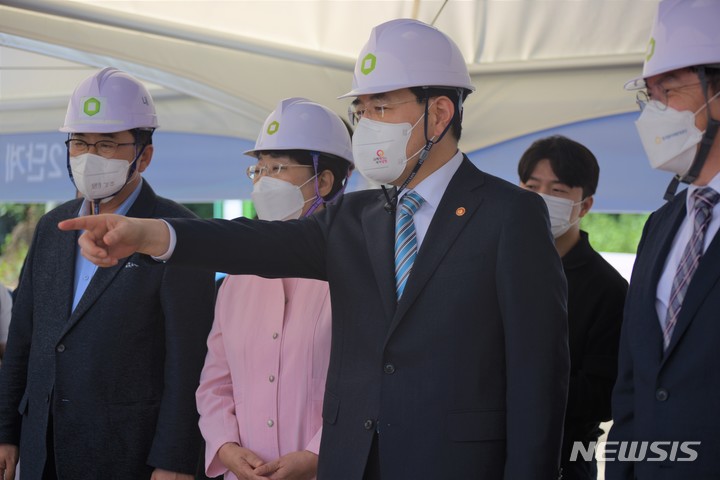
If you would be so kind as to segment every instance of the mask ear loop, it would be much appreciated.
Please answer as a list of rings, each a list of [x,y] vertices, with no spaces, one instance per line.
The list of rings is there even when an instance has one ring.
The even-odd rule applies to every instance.
[[[348,170],[344,180],[343,181],[340,189],[335,194],[332,198],[328,200],[324,200],[324,204],[328,204],[332,203],[341,196],[342,196],[348,184],[352,171],[349,164],[348,166]]]
[[[143,129],[145,128],[138,128],[131,131],[135,139],[135,131],[146,131],[150,132],[148,139],[148,142],[144,143],[140,151],[136,156],[136,157],[131,164],[126,181],[126,184],[134,173],[136,169],[137,165],[137,161],[142,155],[147,147],[150,143],[152,135],[154,132],[155,128]]]
[[[312,214],[317,209],[320,204],[328,204],[332,203],[345,193],[352,171],[349,164],[348,167],[347,173],[340,189],[328,200],[326,200],[320,195],[318,187],[318,178],[319,176],[317,172],[318,166],[317,166],[319,159],[319,153],[315,152],[312,152],[313,158],[313,165],[315,169],[315,187],[316,199],[309,209],[305,216]]]
[[[318,152],[311,152],[312,157],[313,161],[313,167],[315,176],[314,181],[314,188],[316,197],[310,207],[307,211],[304,216],[309,216],[313,214],[317,208],[325,202],[319,192],[318,170],[319,154]]]
[[[140,151],[136,156],[131,164],[125,183],[122,188],[126,185],[136,170],[137,166],[137,162],[143,154],[149,143],[144,143]],[[150,131],[150,140],[155,128],[147,129],[138,128],[131,131],[135,139],[135,131]]]

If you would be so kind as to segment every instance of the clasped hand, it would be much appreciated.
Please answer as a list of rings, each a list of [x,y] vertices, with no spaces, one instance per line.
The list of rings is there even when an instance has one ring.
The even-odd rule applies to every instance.
[[[273,461],[266,463],[250,450],[233,443],[226,443],[220,449],[218,453],[219,460],[241,480],[308,480],[315,477],[317,469],[317,454],[307,451],[292,452]]]

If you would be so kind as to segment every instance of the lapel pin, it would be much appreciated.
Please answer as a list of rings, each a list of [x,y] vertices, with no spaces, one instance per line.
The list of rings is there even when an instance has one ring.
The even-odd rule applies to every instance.
[[[458,207],[456,210],[456,216],[462,216],[465,214],[466,210],[464,207]]]

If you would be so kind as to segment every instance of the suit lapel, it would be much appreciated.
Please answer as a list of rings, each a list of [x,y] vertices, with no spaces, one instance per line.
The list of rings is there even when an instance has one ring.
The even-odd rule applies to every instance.
[[[409,308],[418,297],[440,263],[460,233],[465,227],[483,200],[480,188],[483,182],[483,175],[465,158],[458,170],[452,178],[433,217],[415,261],[402,296],[397,306],[388,334],[388,339]],[[462,207],[463,212],[460,216],[458,212]]]
[[[75,309],[71,314],[63,330],[63,335],[69,331],[84,315],[110,286],[113,280],[125,267],[128,262],[133,256],[120,260],[116,266],[105,268],[99,267],[96,271],[87,288],[83,294]],[[146,218],[152,214],[156,197],[153,191],[147,182],[143,181],[140,193],[127,213],[127,217]],[[69,296],[72,299],[72,290]]]
[[[395,217],[384,210],[385,199],[382,193],[375,202],[366,206],[363,210],[362,217],[362,226],[366,239],[366,246],[387,319],[392,319],[396,306],[394,267],[394,231]]]
[[[92,278],[88,286],[75,309],[72,313],[63,331],[63,335],[72,328],[98,299],[109,286],[115,277],[124,267],[128,259],[124,259],[115,266],[108,268],[98,268]]]
[[[631,284],[643,285],[642,293],[643,299],[639,304],[643,308],[638,314],[639,318],[647,318],[649,322],[645,323],[649,336],[648,341],[655,353],[655,360],[660,364],[664,361],[663,334],[656,307],[658,284],[661,276],[674,239],[685,215],[684,202],[679,201],[669,210],[667,219],[658,222],[659,231],[646,232],[652,237],[662,239],[662,242],[655,243],[650,240],[643,254],[645,260],[649,265],[639,266],[638,271],[650,273],[646,279],[631,278]]]
[[[59,335],[63,330],[71,313],[73,295],[73,291],[75,268],[75,263],[77,252],[77,240],[80,234],[74,231],[70,232],[65,232],[55,229],[53,235],[57,237],[52,241],[56,246],[54,277],[59,290],[56,296],[57,318],[58,319],[55,332]],[[80,201],[73,203],[69,214],[63,218],[73,218],[79,209]]]

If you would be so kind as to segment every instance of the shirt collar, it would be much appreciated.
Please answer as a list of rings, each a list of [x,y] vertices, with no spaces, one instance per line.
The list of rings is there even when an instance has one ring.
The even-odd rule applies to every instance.
[[[691,196],[697,190],[706,187],[692,184],[688,186],[687,192],[686,203],[686,208],[687,212],[691,212],[694,206],[693,200]],[[714,176],[706,186],[707,186],[710,187],[717,192],[720,193],[720,172]]]
[[[120,215],[125,215],[129,210],[139,195],[142,186],[144,181],[141,176],[139,184],[137,186],[133,191],[120,205],[114,213]],[[83,201],[78,212],[78,216],[83,216],[91,214],[91,206],[87,199],[83,199]]]
[[[578,241],[561,259],[564,269],[569,270],[580,267],[587,263],[592,256],[594,251],[589,242],[589,237],[587,232],[580,230],[580,237]]]
[[[436,209],[440,202],[450,181],[460,166],[463,160],[463,154],[458,149],[454,156],[442,166],[420,182],[412,190],[418,193],[431,208]],[[401,194],[399,199],[406,193],[411,189],[405,189]]]

